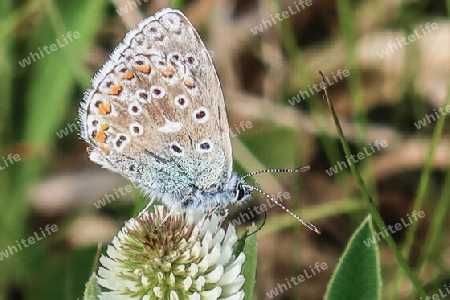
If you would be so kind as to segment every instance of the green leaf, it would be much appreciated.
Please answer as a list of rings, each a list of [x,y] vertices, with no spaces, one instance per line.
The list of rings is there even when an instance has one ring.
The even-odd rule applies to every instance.
[[[95,273],[92,273],[88,282],[86,283],[85,288],[83,300],[94,300],[98,299],[99,294],[101,293],[101,289],[97,282],[97,278]]]
[[[345,299],[350,299],[355,300],[359,299],[370,300],[380,299],[381,293],[381,282],[380,267],[379,252],[374,234],[371,215],[369,215],[355,232],[349,242],[328,285],[327,292],[325,298],[326,300]]]
[[[250,300],[254,298],[253,294],[256,281],[257,252],[256,237],[256,233],[252,231],[252,233],[249,237],[248,233],[248,229],[242,237],[238,242],[237,249],[242,249],[243,245],[243,250],[246,256],[242,272],[245,278],[245,282],[243,288],[244,293],[245,291],[245,298]],[[254,225],[250,229],[256,228]]]

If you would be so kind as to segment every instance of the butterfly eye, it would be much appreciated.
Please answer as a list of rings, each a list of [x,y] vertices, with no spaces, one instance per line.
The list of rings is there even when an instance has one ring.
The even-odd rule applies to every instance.
[[[236,200],[238,201],[242,200],[245,194],[245,192],[242,186],[240,184],[237,188],[237,196]]]

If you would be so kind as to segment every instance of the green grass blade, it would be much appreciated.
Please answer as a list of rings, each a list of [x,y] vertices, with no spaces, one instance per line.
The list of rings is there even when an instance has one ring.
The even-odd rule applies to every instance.
[[[443,225],[449,202],[450,204],[450,169],[447,173],[441,196],[431,220],[431,225],[427,237],[427,241],[424,243],[425,247],[421,257],[421,263],[419,264],[420,274],[422,274],[425,262],[429,257],[432,251],[437,245],[438,237],[444,235],[443,229],[444,229]],[[441,137],[445,122],[445,117],[438,119],[433,135],[427,157],[421,177],[419,185],[419,191],[413,205],[413,210],[420,210],[422,206],[429,183],[433,157],[439,141]],[[404,256],[408,258],[411,250],[412,244],[417,228],[417,222],[414,222],[406,235],[406,239],[404,249]],[[446,107],[450,102],[450,83],[449,85],[448,92],[443,107]],[[398,287],[402,276],[398,272],[397,285]]]

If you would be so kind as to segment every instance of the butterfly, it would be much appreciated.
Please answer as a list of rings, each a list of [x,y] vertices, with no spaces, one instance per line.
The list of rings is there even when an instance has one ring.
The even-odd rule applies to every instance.
[[[254,191],[261,192],[313,231],[320,232],[315,226],[295,215],[275,199],[258,188],[245,182],[245,178],[264,172],[303,172],[310,168],[264,170],[241,177],[234,172],[229,128],[223,93],[210,55],[194,27],[181,11],[167,8],[142,21],[137,28],[130,31],[112,53],[110,58],[91,81],[92,86],[85,94],[79,110],[78,117],[81,138],[88,144],[89,159],[105,168],[121,174],[136,184],[150,199],[148,207],[156,198],[175,210],[187,208],[210,210],[219,208],[224,209],[231,204],[239,204],[248,200]]]

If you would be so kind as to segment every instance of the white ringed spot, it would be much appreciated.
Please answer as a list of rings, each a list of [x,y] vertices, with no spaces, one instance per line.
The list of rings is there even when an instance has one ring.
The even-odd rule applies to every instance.
[[[141,114],[143,109],[142,110],[142,106],[136,101],[132,101],[128,106],[128,113],[133,116],[137,116]]]
[[[202,139],[201,141],[196,144],[196,150],[199,152],[207,153],[212,151],[214,147],[214,143],[209,139]]]
[[[182,94],[178,95],[177,95],[174,100],[175,104],[176,107],[181,109],[185,109],[189,104],[189,99],[186,95]]]
[[[113,142],[113,146],[119,153],[123,151],[126,145],[129,143],[130,139],[127,135],[120,133],[122,134],[118,134],[116,138]]]
[[[155,85],[150,88],[150,91],[152,98],[159,99],[163,98],[165,95],[165,91],[163,87],[156,85]]]
[[[151,95],[149,95],[148,91],[143,89],[139,89],[135,92],[135,96],[140,103],[150,103],[151,101]]]
[[[131,135],[135,136],[139,136],[143,135],[144,130],[142,125],[140,123],[136,122],[129,124],[129,130],[131,134]]]
[[[180,144],[176,142],[171,142],[169,146],[170,152],[175,156],[180,157],[184,156],[184,149]]]
[[[204,123],[208,120],[210,115],[209,110],[204,107],[200,107],[195,110],[194,111],[192,115],[193,120],[199,123]]]

